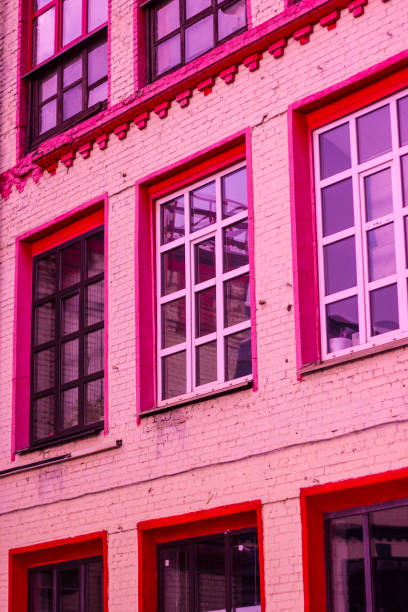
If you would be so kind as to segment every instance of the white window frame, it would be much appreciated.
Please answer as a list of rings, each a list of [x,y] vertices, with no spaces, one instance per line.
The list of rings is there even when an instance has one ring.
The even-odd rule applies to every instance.
[[[253,378],[252,374],[226,381],[225,370],[225,337],[251,328],[251,316],[243,322],[224,328],[224,309],[223,282],[249,273],[250,268],[248,264],[226,272],[223,271],[223,229],[229,226],[248,219],[248,210],[241,212],[222,220],[222,193],[221,178],[247,166],[246,162],[241,162],[160,198],[155,202],[156,282],[157,309],[156,313],[157,379],[157,406],[160,407],[187,401],[194,398],[213,394],[225,390],[249,384]],[[213,181],[216,185],[216,222],[196,231],[190,233],[190,217],[188,213],[189,193]],[[162,323],[161,309],[162,305],[183,297],[186,299],[186,342],[161,349]],[[185,288],[161,297],[161,254],[186,244],[190,246],[185,251],[186,255],[185,268],[186,279]],[[162,358],[182,351],[186,350],[186,393],[163,400],[163,382]],[[185,231],[184,236],[161,246],[161,229],[160,206],[180,196],[184,196],[185,208]],[[213,286],[217,286],[216,297],[216,332],[195,338],[195,294]],[[215,236],[216,277],[194,285],[194,246],[198,243]],[[217,340],[217,380],[201,385],[195,385],[196,361],[196,347]],[[251,281],[249,281],[247,299],[251,310],[250,297]],[[248,258],[250,261],[249,243],[248,239]]]
[[[408,264],[406,253],[404,218],[408,216],[408,202],[404,209],[401,158],[408,153],[408,144],[400,147],[397,108],[398,99],[407,97],[408,89],[339,119],[313,132],[314,173],[315,185],[319,292],[319,301],[322,360],[328,360],[392,342],[408,336],[408,300],[407,296]],[[354,287],[325,296],[324,247],[350,236],[355,236],[356,268],[357,283]],[[390,107],[392,150],[366,162],[358,163],[357,118],[386,105]],[[356,295],[358,299],[359,341],[354,346],[329,352],[327,333],[326,306],[330,304]],[[352,177],[354,226],[325,237],[323,235],[322,188]],[[349,122],[351,155],[351,168],[320,180],[320,160],[319,135]],[[373,281],[369,281],[367,235],[369,230],[387,225],[390,221],[394,223],[396,273]],[[375,289],[388,286],[397,283],[399,328],[377,335],[371,335],[370,292]],[[365,217],[365,204],[364,177],[391,167],[391,181],[393,200],[393,212],[368,222]]]

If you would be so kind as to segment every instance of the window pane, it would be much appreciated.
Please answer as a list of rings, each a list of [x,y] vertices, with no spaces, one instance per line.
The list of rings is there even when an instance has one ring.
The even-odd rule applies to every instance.
[[[216,331],[216,287],[211,287],[211,288],[201,291],[196,294],[196,338]]]
[[[52,570],[36,570],[31,576],[31,605],[30,609],[34,612],[52,612],[53,608],[53,581]]]
[[[161,255],[161,263],[162,277],[161,281],[162,289],[162,295],[166,295],[185,288],[185,249],[184,245],[169,251]]]
[[[85,385],[85,424],[96,423],[104,420],[104,378],[100,378],[100,379],[90,382]]]
[[[97,562],[87,563],[85,567],[86,568],[85,581],[86,605],[86,612],[103,612],[103,565],[102,561],[95,561]]]
[[[235,3],[227,6],[218,10],[218,38],[221,40],[244,27],[246,24],[246,0],[239,0]]]
[[[77,81],[82,78],[82,57],[77,57],[70,61],[65,64],[63,68],[63,87],[66,87]]]
[[[246,168],[242,168],[221,178],[222,179],[223,209],[223,218],[225,218],[247,210],[248,206],[247,197],[247,172]]]
[[[227,227],[223,232],[224,260],[224,272],[249,264],[248,251],[248,221],[246,220]]]
[[[53,7],[42,14],[33,21],[33,65],[36,65],[40,63],[53,55],[55,51],[55,8]]]
[[[408,96],[401,98],[398,102],[398,116],[399,122],[400,142],[400,146],[408,144]]]
[[[157,40],[158,40],[170,33],[179,27],[180,23],[179,10],[179,0],[172,0],[164,5],[164,6],[157,10],[156,15]]]
[[[216,199],[215,182],[213,181],[190,192],[191,225],[191,231],[194,232],[216,222]]]
[[[238,333],[229,335],[225,339],[225,363],[226,373],[225,371],[226,380],[230,380],[251,374],[252,370],[251,339],[251,330],[249,329]]]
[[[40,299],[49,295],[56,291],[56,257],[54,253],[36,261],[36,288],[35,295],[36,299]]]
[[[177,34],[164,42],[159,44],[156,49],[157,59],[157,74],[159,75],[167,71],[181,63],[181,56],[180,35]]]
[[[183,546],[178,547],[161,548],[159,557],[160,571],[160,587],[163,604],[163,612],[190,612],[189,603],[190,599],[188,563],[188,552]]]
[[[224,538],[215,539],[197,544],[197,576],[198,582],[197,586],[198,590],[199,612],[222,612],[226,610],[225,595],[225,573],[224,550]]]
[[[87,103],[88,108],[92,107],[93,105],[106,100],[108,93],[108,85],[107,80],[99,85],[90,90],[88,94],[88,105]]]
[[[39,131],[41,135],[56,126],[57,120],[57,102],[55,99],[41,106],[40,111],[40,126]]]
[[[70,89],[63,93],[63,121],[75,115],[83,110],[82,91],[82,85],[80,84]]]
[[[186,0],[186,18],[188,19],[199,13],[212,5],[212,0]]]
[[[354,236],[338,241],[324,247],[325,281],[326,295],[347,289],[355,286],[357,282],[356,277],[355,240]]]
[[[89,51],[88,56],[88,85],[92,85],[101,79],[107,76],[108,57],[107,56],[107,42],[106,42],[96,47]]]
[[[352,178],[347,179],[339,182],[322,189],[322,205],[323,227],[323,235],[327,236],[351,227],[354,225],[353,195],[352,182]]]
[[[161,205],[160,210],[161,236],[161,244],[165,244],[184,236],[185,229],[184,208],[184,196],[180,196],[171,201]]]
[[[214,47],[213,18],[214,17],[211,15],[197,22],[185,30],[185,61],[188,62],[199,56],[210,49]]]
[[[67,569],[59,572],[59,599],[60,603],[59,612],[77,612],[80,608],[80,593],[79,589],[80,575],[80,569]]]
[[[233,609],[244,612],[261,612],[260,599],[259,562],[257,533],[248,533],[246,534],[239,534],[231,536],[232,556],[232,601]]]
[[[35,310],[35,345],[39,345],[55,339],[55,303],[52,301],[37,307]]]
[[[398,306],[397,285],[393,284],[370,292],[371,316],[371,333],[373,336],[388,332],[399,328]]]
[[[50,395],[34,401],[33,412],[33,435],[35,440],[37,440],[54,435],[54,426],[55,428],[54,420],[55,400],[54,395]],[[44,610],[49,610],[46,606]],[[39,601],[42,601],[41,596]],[[44,599],[48,601],[47,597]]]
[[[34,388],[35,392],[40,392],[53,387],[55,382],[55,351],[53,347],[39,352],[34,355]]]
[[[319,140],[320,150],[321,180],[343,171],[351,167],[350,137],[349,132],[349,124],[345,123],[320,135]]]
[[[359,162],[361,163],[374,158],[391,150],[392,144],[389,106],[387,105],[374,111],[372,111],[362,116],[357,119],[358,150],[359,154]]]
[[[381,217],[391,212],[392,212],[393,206],[391,176],[391,168],[386,169],[366,177],[365,176],[366,212],[368,221]]]
[[[196,384],[197,386],[209,383],[217,380],[217,341],[212,342],[201,345],[196,348]]]
[[[186,311],[185,298],[181,298],[170,302],[162,306],[162,348],[165,348],[176,345],[185,341],[186,339]]]
[[[184,394],[186,391],[186,352],[184,351],[162,358],[163,376],[162,381],[163,379],[162,400]]]
[[[63,429],[67,429],[78,425],[79,420],[78,409],[78,389],[79,388],[75,387],[66,391],[62,392],[61,397],[63,420]]]
[[[87,326],[101,322],[104,318],[104,279],[95,283],[90,284],[85,290],[85,321]]]
[[[78,242],[66,248],[61,251],[61,276],[62,288],[68,287],[80,282],[81,276],[81,243]]]
[[[40,81],[40,103],[56,95],[57,93],[57,73],[55,72],[51,75],[49,75]]]
[[[42,8],[51,2],[49,1],[51,0],[34,0],[33,5],[34,11],[36,11]]]
[[[229,280],[224,283],[224,324],[226,328],[249,319],[250,317],[250,299],[249,274],[248,274]]]
[[[369,280],[371,281],[391,275],[396,272],[395,250],[394,237],[394,224],[390,223],[368,232],[368,248],[369,270]]]
[[[79,295],[75,294],[62,300],[62,335],[67,335],[77,331],[79,328]]]
[[[402,185],[402,189],[403,205],[404,207],[408,206],[408,155],[404,155],[406,156],[401,157],[401,163]]]
[[[61,375],[62,383],[66,383],[78,379],[78,368],[79,350],[78,352],[79,344],[78,339],[76,339],[62,344],[61,349]]]
[[[215,277],[215,237],[205,240],[194,246],[195,254],[195,284],[203,282]]]
[[[104,272],[104,232],[99,232],[86,240],[86,257],[87,277],[90,278],[96,275]]]
[[[335,352],[360,344],[359,331],[358,306],[358,299],[356,295],[330,304],[326,306],[327,324],[327,330],[328,352]]]
[[[100,329],[85,336],[85,375],[92,374],[103,370],[104,364],[104,329]]]
[[[406,259],[406,266],[408,269],[408,216],[405,216],[404,219],[405,238]]]
[[[62,30],[63,46],[82,35],[82,0],[63,0],[63,26]]]
[[[91,31],[108,21],[108,0],[88,0],[88,25],[87,30]]]

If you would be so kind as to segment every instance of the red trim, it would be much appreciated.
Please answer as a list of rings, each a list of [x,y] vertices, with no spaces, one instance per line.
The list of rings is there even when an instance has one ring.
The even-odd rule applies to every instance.
[[[150,612],[157,609],[157,566],[156,545],[160,543],[196,537],[209,534],[255,526],[257,527],[258,537],[260,572],[261,611],[265,612],[265,597],[263,545],[262,508],[260,499],[255,501],[235,504],[175,516],[144,521],[138,523],[138,538],[139,568],[138,572],[139,584],[139,612]]]
[[[102,531],[95,533],[23,547],[9,550],[9,612],[27,612],[28,592],[28,569],[32,567],[54,563],[59,563],[103,554],[104,570],[104,583],[103,587],[104,597],[104,611],[108,612],[108,577],[107,554],[107,531]]]

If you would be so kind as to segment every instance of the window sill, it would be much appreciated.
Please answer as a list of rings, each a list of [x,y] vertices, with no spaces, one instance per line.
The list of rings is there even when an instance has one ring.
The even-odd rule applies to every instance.
[[[22,455],[39,450],[45,450],[52,447],[58,446],[80,439],[96,435],[104,428],[104,423],[102,421],[96,425],[67,435],[60,435],[60,437],[55,437],[50,440],[46,439],[38,443],[34,443],[28,447],[22,449],[16,450],[16,455]]]

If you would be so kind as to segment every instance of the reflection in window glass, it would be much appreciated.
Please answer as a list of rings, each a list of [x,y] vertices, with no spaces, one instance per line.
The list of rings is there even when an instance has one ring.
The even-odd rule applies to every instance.
[[[157,48],[157,74],[159,75],[180,64],[181,60],[180,34],[176,34],[176,35],[159,44]]]
[[[355,286],[357,282],[355,247],[355,240],[353,236],[330,244],[324,247],[324,255],[326,287],[326,296]]]
[[[179,0],[171,0],[158,10],[157,8],[156,17],[157,37],[159,40],[165,36],[169,34],[179,27],[180,18],[179,15]]]
[[[349,178],[322,189],[322,206],[323,228],[323,235],[327,236],[338,232],[353,226],[354,224],[353,196],[352,179]]]
[[[218,36],[220,40],[224,39],[242,28],[246,25],[246,0],[239,0],[233,4],[229,4],[218,10]]]
[[[320,158],[321,180],[343,171],[351,167],[351,156],[350,145],[349,124],[347,123],[330,130],[320,135]]]
[[[63,26],[62,31],[63,46],[81,36],[82,32],[82,19],[77,17],[82,16],[82,0],[63,0],[62,11],[63,11],[62,22]]]
[[[397,284],[392,284],[370,292],[371,318],[371,333],[373,336],[389,332],[398,328],[399,324],[398,305]]]
[[[391,150],[392,143],[391,136],[391,128],[389,106],[385,106],[361,116],[357,120],[358,147],[359,157],[359,162],[361,163],[379,156]]]
[[[39,64],[53,55],[55,51],[55,8],[53,7],[42,14],[33,21],[33,64],[34,66]]]
[[[185,30],[185,59],[187,63],[214,47],[213,17],[209,16],[197,22]]]
[[[328,304],[326,308],[327,326],[328,353],[335,352],[360,344],[358,313],[358,299],[356,295],[352,297]]]
[[[108,21],[108,0],[88,0],[88,31],[90,32],[103,24]]]

